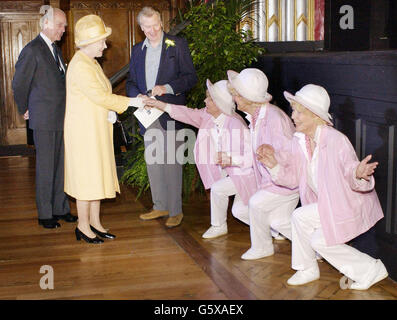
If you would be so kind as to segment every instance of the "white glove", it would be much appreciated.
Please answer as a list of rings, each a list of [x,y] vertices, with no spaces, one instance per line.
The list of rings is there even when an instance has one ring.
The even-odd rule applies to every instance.
[[[144,108],[144,105],[143,100],[144,99],[136,97],[138,98],[130,98],[129,106],[132,106],[140,109]]]
[[[116,122],[117,118],[116,112],[112,111],[110,111],[109,110],[107,119],[110,123],[114,124]]]

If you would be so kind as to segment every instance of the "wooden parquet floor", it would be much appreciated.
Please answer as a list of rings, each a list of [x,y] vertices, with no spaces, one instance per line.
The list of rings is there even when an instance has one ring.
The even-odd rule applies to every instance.
[[[122,185],[122,193],[114,200],[102,201],[102,224],[118,237],[98,246],[76,241],[74,234],[75,224],[61,221],[61,228],[50,230],[38,226],[35,204],[34,179],[34,157],[0,157],[0,300],[53,299],[69,299],[112,300],[116,299],[203,300],[331,300],[358,299],[397,300],[397,284],[389,278],[364,292],[341,289],[339,284],[340,274],[326,262],[320,263],[321,279],[305,286],[289,287],[285,281],[295,272],[290,268],[291,248],[289,241],[275,241],[275,255],[255,261],[244,261],[239,258],[250,246],[249,227],[239,222],[229,214],[228,221],[229,232],[226,236],[211,240],[202,239],[201,235],[209,226],[209,203],[205,195],[195,195],[184,207],[184,221],[180,227],[168,230],[164,225],[165,219],[144,222],[139,219],[139,214],[151,208],[148,194],[135,202],[136,193],[130,188]],[[52,266],[54,273],[54,290],[44,290],[40,288],[40,268],[44,265]],[[71,201],[72,213],[76,214],[75,202]]]

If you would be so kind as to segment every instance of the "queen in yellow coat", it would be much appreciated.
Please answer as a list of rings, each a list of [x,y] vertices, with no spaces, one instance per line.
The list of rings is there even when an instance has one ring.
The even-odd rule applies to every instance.
[[[100,220],[100,200],[106,198],[114,198],[120,191],[116,169],[113,145],[113,124],[108,120],[108,116],[115,116],[114,111],[122,113],[131,105],[139,104],[139,98],[130,98],[113,94],[111,84],[95,58],[101,56],[106,46],[105,40],[111,33],[111,29],[105,26],[101,18],[95,15],[86,15],[76,23],[75,32],[75,43],[80,50],[75,53],[69,65],[66,77],[66,84],[67,92],[64,130],[65,150],[65,192],[76,199],[78,215],[78,225],[75,231],[77,240],[83,239],[91,243],[100,243],[104,241],[96,236],[104,238],[114,238],[115,236],[107,232],[102,226]]]

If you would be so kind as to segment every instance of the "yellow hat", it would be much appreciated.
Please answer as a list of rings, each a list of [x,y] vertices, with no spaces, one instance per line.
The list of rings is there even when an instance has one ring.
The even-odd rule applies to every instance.
[[[100,17],[96,15],[91,14],[83,17],[78,20],[75,27],[75,43],[78,47],[87,45],[98,41],[103,39],[107,37],[112,34],[112,28],[106,27],[103,21]]]

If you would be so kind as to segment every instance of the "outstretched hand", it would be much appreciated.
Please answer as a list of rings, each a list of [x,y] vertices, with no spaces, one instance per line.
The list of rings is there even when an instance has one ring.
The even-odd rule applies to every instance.
[[[275,152],[274,148],[270,145],[266,144],[263,144],[257,148],[256,155],[257,155],[257,159],[267,167],[273,169],[278,163],[275,157]]]
[[[372,156],[373,155],[369,155],[363,159],[359,164],[356,169],[356,178],[359,179],[363,179],[367,181],[369,181],[370,178],[378,164],[378,162],[368,163],[371,160]]]
[[[143,100],[143,104],[144,102],[145,106],[154,107],[159,109],[163,111],[164,111],[165,107],[166,107],[166,103],[163,102],[152,98],[147,98]]]

